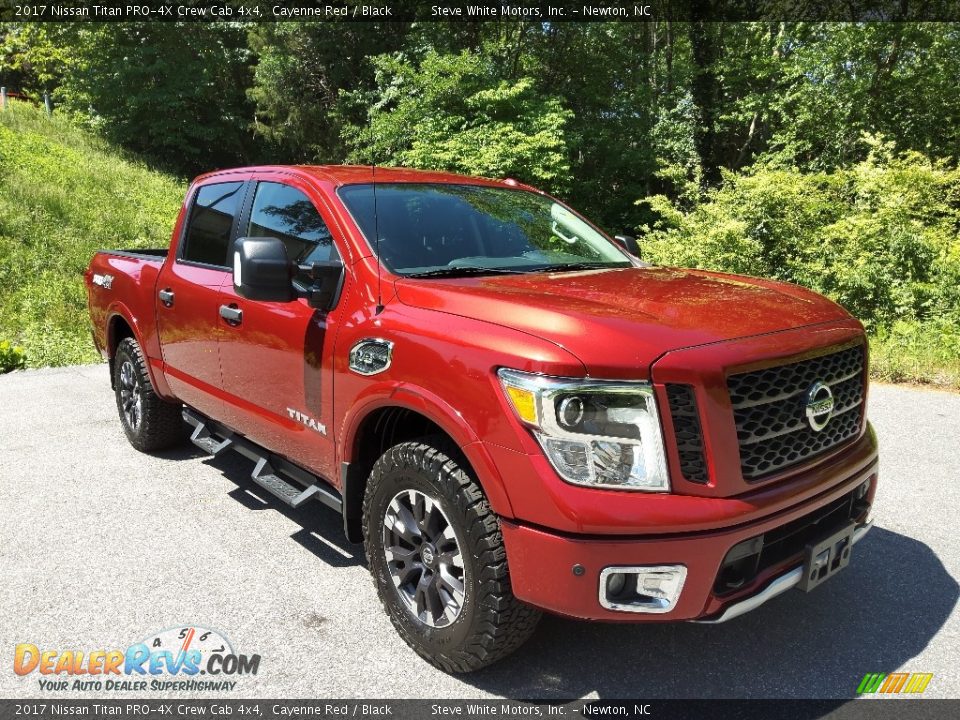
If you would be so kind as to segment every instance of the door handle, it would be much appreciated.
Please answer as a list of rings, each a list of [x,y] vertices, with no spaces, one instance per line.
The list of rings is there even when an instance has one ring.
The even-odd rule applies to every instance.
[[[165,307],[172,307],[174,303],[175,296],[173,291],[169,289],[164,289],[159,291],[158,295],[161,302]]]
[[[219,312],[220,316],[226,320],[230,325],[239,325],[242,321],[242,310],[234,305],[220,305]]]

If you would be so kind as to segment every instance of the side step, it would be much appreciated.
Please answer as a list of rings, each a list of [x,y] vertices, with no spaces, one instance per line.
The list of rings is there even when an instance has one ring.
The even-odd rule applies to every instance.
[[[300,490],[279,477],[269,461],[261,456],[252,474],[253,481],[292,507],[298,507],[308,500],[315,497],[322,500],[321,495],[324,491],[318,484],[311,484],[306,489]]]
[[[342,500],[339,494],[322,479],[268,451],[210,419],[188,408],[183,408],[183,419],[194,428],[190,441],[205,451],[215,456],[231,448],[257,464],[250,477],[258,485],[293,508],[299,507],[309,500],[316,499],[338,512],[342,512]],[[280,477],[280,472],[306,487],[302,489]]]
[[[221,440],[213,435],[206,424],[202,422],[196,425],[190,439],[194,444],[206,452],[214,456],[218,455],[228,448],[232,443],[232,435]],[[185,410],[184,417],[190,423]]]

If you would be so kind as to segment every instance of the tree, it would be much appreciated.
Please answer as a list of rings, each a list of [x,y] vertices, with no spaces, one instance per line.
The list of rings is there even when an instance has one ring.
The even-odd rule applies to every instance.
[[[250,32],[250,46],[257,58],[253,84],[249,94],[256,107],[254,126],[256,133],[267,141],[278,154],[291,161],[330,163],[341,162],[347,152],[340,136],[340,124],[348,119],[361,123],[366,115],[362,112],[344,116],[332,115],[342,90],[368,89],[373,83],[373,68],[366,58],[372,47],[381,51],[392,51],[403,45],[407,24],[323,22],[319,23],[270,23],[257,25]]]
[[[430,49],[419,63],[402,54],[373,57],[376,82],[374,91],[345,93],[342,107],[367,107],[367,122],[345,124],[344,133],[351,161],[386,163],[500,177],[511,176],[561,192],[571,179],[564,131],[571,115],[559,98],[540,93],[533,79],[525,76],[511,81],[498,76],[490,59],[468,51],[457,54],[440,54]]]
[[[175,170],[190,173],[244,162],[252,140],[248,122],[252,112],[245,95],[250,83],[249,56],[244,28],[232,23],[105,23],[78,25],[70,49],[73,61],[59,88],[59,96],[66,107],[90,125],[100,128],[109,139]]]

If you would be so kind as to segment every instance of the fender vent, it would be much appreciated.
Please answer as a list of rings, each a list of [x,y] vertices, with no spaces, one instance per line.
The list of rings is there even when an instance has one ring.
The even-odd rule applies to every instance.
[[[681,471],[685,479],[691,482],[704,484],[708,482],[702,432],[695,395],[691,386],[682,384],[665,384],[673,424]]]

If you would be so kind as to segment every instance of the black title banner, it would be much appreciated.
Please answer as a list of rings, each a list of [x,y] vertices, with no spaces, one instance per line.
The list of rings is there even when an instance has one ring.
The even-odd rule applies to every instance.
[[[632,2],[621,0],[340,0],[188,0],[177,2],[158,0],[0,0],[0,21],[38,22],[117,21],[215,22],[220,21],[266,22],[293,21],[331,22],[411,21],[482,22],[486,21],[569,22],[733,21],[960,21],[960,0],[639,0]]]
[[[352,700],[175,699],[73,699],[67,697],[21,700],[0,700],[0,719],[26,718],[49,719],[82,717],[95,718],[136,718],[140,720],[167,720],[179,718],[255,718],[259,720],[289,720],[293,718],[312,718],[328,720],[391,718],[410,720],[493,718],[505,720],[511,718],[551,718],[576,720],[598,718],[618,718],[622,720],[667,720],[693,718],[708,720],[812,720],[817,717],[835,720],[898,720],[954,718],[960,716],[960,700],[716,700],[571,700],[554,702],[503,700]]]

